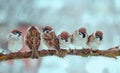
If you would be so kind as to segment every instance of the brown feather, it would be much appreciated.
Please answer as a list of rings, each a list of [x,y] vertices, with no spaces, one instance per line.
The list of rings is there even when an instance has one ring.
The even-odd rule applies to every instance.
[[[71,36],[71,43],[74,41],[73,39],[75,35],[76,37],[76,35],[79,30],[75,30]],[[73,37],[73,35],[74,35],[74,36]]]
[[[41,37],[40,39],[40,34],[39,30],[36,30],[38,29],[34,27],[36,26],[32,26],[28,29],[25,39],[26,37],[26,42],[25,40],[26,44],[31,51],[32,49],[32,53],[33,57],[39,58],[38,57],[38,52],[37,51],[40,45]]]
[[[94,39],[94,33],[92,33],[88,38],[87,45],[88,45],[90,41]]]
[[[43,40],[44,39],[46,44],[51,47],[53,47],[57,50],[60,49],[59,45],[59,41],[55,33],[53,32],[49,32],[51,33],[44,33],[43,38],[44,36]]]
[[[12,33],[17,32],[21,32],[17,29],[15,29],[11,31]]]

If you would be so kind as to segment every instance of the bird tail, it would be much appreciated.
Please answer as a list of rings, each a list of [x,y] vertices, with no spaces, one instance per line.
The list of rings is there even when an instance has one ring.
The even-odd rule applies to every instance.
[[[34,60],[35,58],[38,59],[39,58],[39,54],[36,48],[34,48],[33,47],[31,56]]]
[[[35,57],[37,60],[40,56],[37,49],[35,49]]]

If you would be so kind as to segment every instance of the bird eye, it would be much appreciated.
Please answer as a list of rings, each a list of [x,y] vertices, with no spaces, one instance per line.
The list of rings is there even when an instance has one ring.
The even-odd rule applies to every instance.
[[[49,33],[49,30],[45,30],[45,33]]]
[[[81,32],[79,32],[79,35],[81,35]]]
[[[44,30],[43,33],[49,33],[49,31],[48,30]]]
[[[48,33],[47,29],[46,32],[47,33]]]
[[[64,40],[64,38],[61,38],[61,40]]]
[[[95,37],[98,38],[98,36]]]
[[[17,33],[15,32],[12,34],[17,35]]]

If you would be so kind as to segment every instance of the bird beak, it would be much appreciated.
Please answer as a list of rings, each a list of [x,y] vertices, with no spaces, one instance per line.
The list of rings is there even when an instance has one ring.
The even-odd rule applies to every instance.
[[[11,37],[13,35],[11,34],[8,36]]]

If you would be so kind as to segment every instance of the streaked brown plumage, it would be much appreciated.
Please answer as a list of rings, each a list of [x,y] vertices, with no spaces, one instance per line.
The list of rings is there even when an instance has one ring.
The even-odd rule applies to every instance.
[[[42,34],[43,41],[48,48],[49,49],[54,49],[59,50],[60,49],[59,45],[59,41],[55,33],[56,32],[54,32],[50,29],[49,31],[49,28],[51,28],[50,25],[48,29],[48,27],[47,25],[44,29],[43,27],[43,36]],[[46,32],[46,33],[45,34],[45,32]]]
[[[43,28],[43,30],[42,39],[45,44],[48,48],[48,49],[52,50],[56,50],[56,55],[60,57],[64,57],[65,55],[66,54],[62,54],[60,51],[60,47],[59,40],[52,28],[53,27],[47,26]]]
[[[88,45],[90,41],[94,39],[94,33],[90,34],[92,35],[89,35],[87,43]]]
[[[26,40],[25,39],[26,44],[31,51],[32,51],[32,55],[30,55],[34,58],[38,58],[39,57],[38,50],[39,47],[41,42],[40,32],[38,28],[36,26],[32,26],[28,28],[27,33],[25,38]]]

